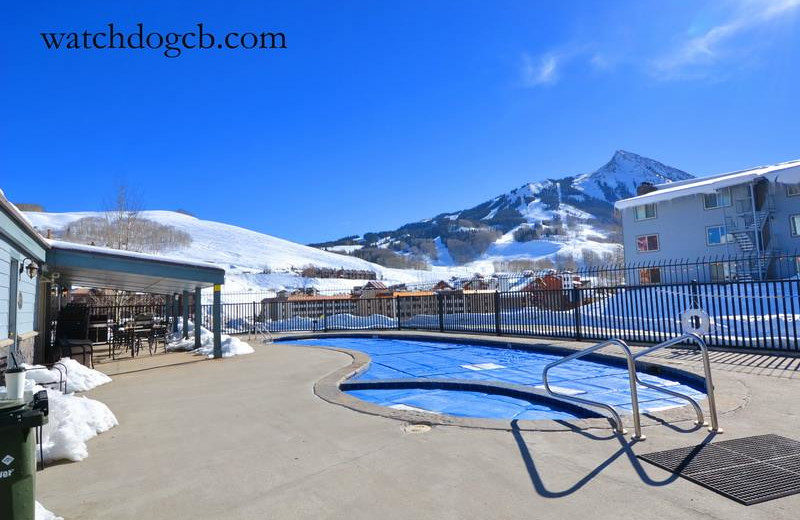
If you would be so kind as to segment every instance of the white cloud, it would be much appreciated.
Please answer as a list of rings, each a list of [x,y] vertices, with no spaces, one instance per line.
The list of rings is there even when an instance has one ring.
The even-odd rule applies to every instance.
[[[732,54],[730,48],[735,42],[736,38],[744,33],[779,21],[800,7],[800,0],[740,0],[732,16],[724,22],[712,27],[701,34],[690,38],[669,53],[653,61],[653,72],[662,79],[674,79],[700,73],[704,67],[715,64]]]
[[[525,53],[522,56],[522,82],[527,87],[555,84],[559,78],[559,69],[562,60],[560,55],[553,53],[548,53],[535,60],[529,54]]]

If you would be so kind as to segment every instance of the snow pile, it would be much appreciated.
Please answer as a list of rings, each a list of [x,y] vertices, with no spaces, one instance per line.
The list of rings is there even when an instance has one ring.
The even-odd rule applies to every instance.
[[[258,322],[252,326],[255,330],[275,332],[290,331],[355,330],[397,328],[397,319],[380,314],[375,314],[364,316],[359,316],[347,313],[341,313],[328,316],[327,318],[312,318],[296,316],[291,318],[266,322]]]
[[[117,419],[106,405],[98,401],[85,397],[72,394],[63,394],[57,390],[47,389],[49,404],[49,411],[48,422],[43,428],[42,451],[46,462],[61,460],[78,461],[85,459],[88,455],[86,441],[118,425]],[[40,386],[27,382],[33,391],[42,390]]]
[[[36,384],[29,378],[26,382],[26,391],[37,392],[43,390],[47,390],[49,409],[48,422],[42,428],[42,450],[45,462],[50,462],[60,460],[79,461],[84,459],[88,456],[87,441],[119,424],[117,419],[106,405],[98,401],[85,397],[72,394],[62,394],[59,390],[46,389]],[[4,392],[6,387],[0,387]]]
[[[78,462],[89,456],[86,441],[118,425],[117,419],[106,405],[98,401],[81,396],[76,396],[72,392],[89,390],[111,381],[109,377],[102,373],[84,366],[71,358],[63,358],[59,361],[66,369],[66,386],[69,393],[64,394],[59,390],[43,387],[39,384],[50,384],[59,382],[63,373],[55,369],[48,369],[39,365],[22,364],[26,371],[25,390],[34,393],[45,389],[47,393],[49,410],[48,421],[42,428],[41,446],[44,462],[63,460]],[[64,520],[41,505],[37,500],[35,504],[35,520]],[[0,390],[5,391],[5,387],[0,386]]]
[[[198,355],[203,355],[209,357],[213,357],[213,333],[205,328],[200,326],[201,334],[201,347],[196,349],[194,335],[195,325],[191,320],[189,323],[189,330],[190,338],[171,342],[166,347],[168,351],[190,351]],[[222,354],[223,358],[254,353],[254,349],[248,344],[235,337],[222,334],[221,339]],[[178,326],[179,332],[182,332],[182,323],[179,322]]]
[[[55,515],[55,514],[48,510],[37,501],[35,503],[35,520],[63,520],[63,518]]]
[[[66,389],[67,393],[84,392],[106,383],[111,382],[111,378],[101,372],[87,367],[75,360],[70,358],[62,358],[57,362],[65,368],[67,382]],[[60,371],[56,368],[48,369],[40,365],[32,365],[22,364],[26,371],[26,379],[30,380],[38,384],[48,384],[59,381],[64,372]]]
[[[327,322],[328,328],[358,329],[377,328],[393,328],[397,326],[396,320],[381,314],[374,314],[367,316],[358,316],[349,314],[337,314],[328,317]]]

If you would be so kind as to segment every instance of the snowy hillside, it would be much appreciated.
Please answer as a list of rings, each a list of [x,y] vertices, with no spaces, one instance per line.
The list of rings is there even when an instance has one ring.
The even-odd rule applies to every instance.
[[[404,283],[426,281],[447,276],[449,272],[410,271],[386,268],[357,258],[324,251],[247,229],[227,224],[199,219],[182,213],[167,211],[143,211],[139,217],[174,227],[190,235],[192,240],[188,246],[160,253],[164,256],[202,261],[218,265],[226,270],[226,292],[238,292],[314,286],[323,289],[340,289],[363,284],[363,280],[311,279],[301,277],[294,270],[310,265],[326,268],[375,271],[378,278],[393,283]],[[43,212],[26,212],[27,219],[45,236],[50,229],[57,238],[73,223],[87,217],[99,217],[104,214],[97,212],[47,213]]]
[[[402,226],[396,230],[366,234],[356,240],[352,237],[322,244],[327,250],[342,247],[361,247],[362,253],[371,249],[388,248],[400,254],[424,257],[434,266],[460,265],[476,270],[485,271],[512,260],[531,260],[544,257],[555,258],[571,258],[578,262],[589,253],[598,259],[610,258],[619,248],[621,228],[615,219],[613,205],[617,200],[635,195],[637,186],[644,182],[658,184],[692,178],[690,174],[630,152],[617,151],[607,163],[592,173],[550,179],[524,185],[469,209],[440,214],[432,218]]]

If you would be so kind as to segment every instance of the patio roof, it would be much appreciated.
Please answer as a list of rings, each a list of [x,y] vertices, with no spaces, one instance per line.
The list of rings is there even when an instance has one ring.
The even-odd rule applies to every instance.
[[[47,253],[46,268],[48,274],[58,273],[58,284],[161,294],[171,294],[224,284],[225,270],[210,264],[180,260],[145,254],[51,240]]]

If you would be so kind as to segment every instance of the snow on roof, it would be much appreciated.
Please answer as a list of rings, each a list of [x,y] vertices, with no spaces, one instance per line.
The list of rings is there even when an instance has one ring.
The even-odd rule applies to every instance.
[[[218,270],[224,270],[216,265],[206,262],[167,257],[163,256],[109,248],[50,239],[45,239],[50,245],[54,249],[77,251],[145,260],[156,262],[197,267]]]
[[[41,245],[46,248],[48,245],[45,240],[36,230],[28,218],[12,203],[7,199],[3,191],[0,188],[0,206],[4,208],[10,215],[12,219],[16,221],[29,235]]]
[[[366,289],[387,289],[387,286],[382,282],[374,280],[370,280],[365,284],[363,288]]]
[[[720,189],[751,182],[761,178],[765,178],[773,182],[790,183],[800,183],[800,159],[769,166],[762,166],[750,169],[716,175],[708,177],[656,185],[656,190],[646,194],[618,201],[614,204],[616,209],[623,209],[638,205],[659,202],[689,195],[713,193]]]

